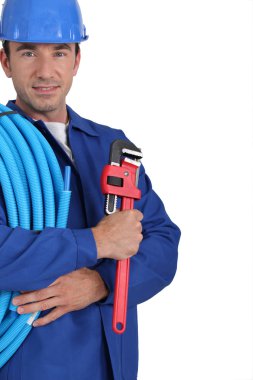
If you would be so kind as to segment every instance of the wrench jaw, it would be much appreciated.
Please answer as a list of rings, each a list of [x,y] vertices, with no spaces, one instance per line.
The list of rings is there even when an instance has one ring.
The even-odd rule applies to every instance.
[[[140,149],[136,147],[133,143],[123,140],[116,140],[112,143],[110,151],[110,163],[108,164],[114,165],[118,165],[119,167],[121,160],[122,156],[126,156],[130,159],[136,160],[140,160],[142,157],[142,153]]]
[[[136,150],[124,149],[122,149],[122,154],[128,158],[133,161],[138,161],[142,158],[143,158],[142,152],[141,152],[139,148],[136,148]]]
[[[136,176],[136,187],[138,186],[138,182],[139,168],[141,164],[140,161],[143,156],[141,150],[131,143],[127,141],[123,140],[115,140],[112,144],[110,152],[110,165],[115,166],[121,166],[123,162],[127,162],[137,167]],[[107,194],[105,198],[105,213],[108,215],[115,213],[117,208],[117,199],[118,199],[117,195],[111,194]],[[113,184],[119,186],[123,186],[123,184],[119,185]]]
[[[117,208],[117,195],[109,194],[107,194],[105,198],[105,213],[108,215],[115,213]]]

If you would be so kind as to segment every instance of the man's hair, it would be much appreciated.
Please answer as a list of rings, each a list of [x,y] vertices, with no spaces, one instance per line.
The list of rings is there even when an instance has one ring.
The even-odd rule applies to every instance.
[[[5,40],[7,41],[2,41],[2,45],[5,53],[9,61],[10,59],[10,52],[9,41]],[[75,43],[75,55],[77,56],[78,53],[80,49],[80,47],[79,43]]]

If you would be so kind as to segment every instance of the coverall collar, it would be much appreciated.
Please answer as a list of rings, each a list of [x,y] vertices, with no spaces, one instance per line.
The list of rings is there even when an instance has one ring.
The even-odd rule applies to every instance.
[[[79,116],[77,113],[72,110],[72,108],[67,105],[66,104],[68,114],[70,119],[70,123],[71,123],[73,128],[76,128],[92,136],[99,136],[99,135],[92,126],[92,122]],[[19,107],[15,104],[15,100],[11,100],[7,102],[7,107],[11,108],[11,109],[16,111],[27,119],[32,123],[35,121],[29,116]]]

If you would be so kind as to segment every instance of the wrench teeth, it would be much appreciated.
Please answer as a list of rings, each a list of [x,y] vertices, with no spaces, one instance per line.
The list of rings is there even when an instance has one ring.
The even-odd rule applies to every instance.
[[[112,194],[108,194],[105,198],[106,200],[105,211],[107,215],[111,214],[115,212],[116,212],[117,200],[117,196]]]

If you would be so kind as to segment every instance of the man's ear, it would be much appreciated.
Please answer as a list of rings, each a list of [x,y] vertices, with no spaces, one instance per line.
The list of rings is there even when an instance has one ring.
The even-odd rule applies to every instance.
[[[75,62],[73,70],[73,76],[76,76],[80,63],[81,57],[81,51],[80,48],[75,58]]]
[[[8,78],[11,78],[12,76],[10,65],[9,59],[8,58],[5,53],[3,47],[0,51],[0,59],[2,67],[5,73]]]

